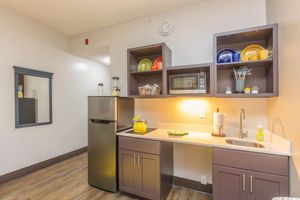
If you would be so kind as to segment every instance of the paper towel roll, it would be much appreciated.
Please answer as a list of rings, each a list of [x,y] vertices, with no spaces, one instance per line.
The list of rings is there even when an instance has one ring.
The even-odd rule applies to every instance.
[[[219,112],[219,110],[216,111],[218,112],[214,112],[214,116],[213,131],[214,134],[223,134],[223,113]]]

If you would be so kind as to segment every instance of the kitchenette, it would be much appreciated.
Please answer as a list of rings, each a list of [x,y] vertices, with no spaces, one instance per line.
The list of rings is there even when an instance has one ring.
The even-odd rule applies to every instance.
[[[266,98],[278,97],[278,24],[271,24],[263,26],[214,34],[214,62],[190,65],[172,66],[172,51],[166,44],[162,43],[127,49],[127,85],[128,97],[118,97],[120,92],[119,77],[113,77],[112,97],[98,96],[89,97],[89,144],[88,148],[89,172],[89,184],[102,189],[113,192],[119,191],[147,199],[166,199],[174,185],[212,194],[214,200],[271,199],[275,196],[289,196],[289,159],[292,154],[291,142],[267,129],[266,122],[262,116],[266,113]],[[223,99],[233,99],[230,103]]]
[[[255,199],[268,199],[274,196],[289,194],[289,158],[291,154],[291,142],[264,129],[264,142],[256,141],[257,133],[250,131],[243,137],[232,135],[225,137],[218,137],[208,132],[174,130],[171,126],[169,129],[149,128],[138,116],[134,118],[135,122],[132,130],[125,126],[123,116],[127,119],[126,123],[130,126],[133,112],[127,112],[133,109],[134,99],[114,97],[89,97],[89,104],[90,117],[89,124],[89,183],[99,188],[113,192],[121,191],[149,199],[166,199],[173,185],[182,186],[186,188],[200,190],[213,194],[214,199],[239,199],[251,197]],[[211,153],[207,158],[200,158],[203,163],[210,162],[212,180],[212,184],[205,184],[187,179],[182,180],[174,174],[174,170],[177,166],[173,159],[177,152],[173,147],[177,145],[183,145],[209,148]],[[103,111],[97,115],[96,110]],[[191,154],[186,154],[188,160]],[[184,170],[189,171],[189,165]],[[244,133],[242,126],[241,132]]]

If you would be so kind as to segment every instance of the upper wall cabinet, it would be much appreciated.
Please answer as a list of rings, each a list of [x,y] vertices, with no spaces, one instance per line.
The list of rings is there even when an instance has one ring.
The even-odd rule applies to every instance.
[[[278,96],[278,24],[272,24],[263,26],[234,31],[223,33],[214,34],[214,63],[179,66],[172,66],[171,60],[172,60],[171,50],[163,43],[136,48],[128,49],[128,95],[131,97],[165,97],[188,96],[207,97],[212,96],[224,98],[225,97],[238,98],[242,97],[251,98],[261,98]]]
[[[171,59],[171,50],[163,43],[158,44],[129,49],[128,50],[128,95],[131,97],[145,98],[187,96],[203,96],[201,97],[213,96],[213,64],[211,63],[180,66],[172,66]]]
[[[161,97],[165,93],[165,89],[163,79],[163,73],[165,66],[171,66],[171,50],[163,43],[158,44],[129,49],[128,49],[127,53],[128,57],[128,96],[135,97]]]
[[[264,26],[229,32],[216,34],[214,36],[214,72],[216,97],[269,97],[278,96],[278,24],[273,24]]]

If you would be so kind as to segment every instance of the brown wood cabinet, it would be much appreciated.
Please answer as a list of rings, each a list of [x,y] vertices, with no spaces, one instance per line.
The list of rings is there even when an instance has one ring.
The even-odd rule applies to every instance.
[[[159,169],[160,165],[159,160],[159,156],[155,155],[125,150],[120,149],[120,182],[120,190],[128,192],[138,195],[151,199],[159,199],[160,185],[160,173]]]
[[[169,193],[173,183],[173,144],[163,142],[148,140],[119,136],[119,189],[122,191],[146,198],[151,199],[166,199]]]
[[[270,24],[262,26],[227,32],[214,34],[214,64],[215,96],[223,98],[265,98],[278,96],[279,92],[278,85],[278,24]],[[217,56],[219,52],[225,49],[231,49],[238,52],[242,52],[244,48],[248,47],[250,45],[259,45],[273,53],[267,59],[263,60],[244,61],[224,63],[218,63]],[[237,69],[242,66],[246,66],[252,70],[252,75],[246,78],[245,87],[251,88],[254,86],[259,86],[259,94],[255,94],[235,93],[235,82],[233,76],[233,69]],[[225,88],[231,87],[233,94],[225,94]]]
[[[279,196],[288,196],[288,157],[246,152],[214,148],[213,151],[213,194],[214,200],[270,200],[274,197]]]
[[[227,167],[219,165],[214,165],[213,168],[213,194],[214,200],[247,200],[246,183],[247,183],[245,179],[246,179],[247,170],[242,170],[240,169]]]
[[[271,199],[276,196],[288,196],[288,177],[276,175],[265,173],[256,172],[252,171],[248,171],[249,181],[251,185],[252,183],[252,187],[250,187],[250,191],[248,197],[249,200],[250,200]]]
[[[150,199],[159,199],[160,197],[160,159],[158,155],[155,155],[143,153],[139,153],[138,156],[138,164],[137,162],[138,169],[139,191],[141,192],[141,196],[146,197]]]
[[[131,97],[144,97],[148,98],[159,97],[163,97],[166,91],[165,85],[163,80],[164,74],[164,68],[167,66],[171,66],[172,60],[172,54],[170,48],[164,43],[155,44],[146,46],[132,48],[127,50],[127,54],[128,76],[128,95]],[[146,58],[151,60],[153,65],[158,56],[163,58],[161,69],[156,70],[144,71],[138,71],[138,65],[140,61]],[[159,85],[160,89],[161,89],[160,94],[155,95],[143,96],[139,95],[139,88],[147,84],[151,84],[151,85],[155,84]]]
[[[136,156],[137,152],[120,149],[119,152],[119,185],[120,189],[121,189],[128,192],[133,192],[138,191],[138,173],[136,169]]]

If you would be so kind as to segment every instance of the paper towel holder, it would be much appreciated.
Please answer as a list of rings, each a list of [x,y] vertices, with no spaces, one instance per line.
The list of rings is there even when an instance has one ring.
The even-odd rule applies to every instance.
[[[223,114],[218,112],[220,111],[219,110],[221,109],[217,108],[217,113],[221,115],[222,117],[222,123],[218,128],[217,126],[218,130],[217,131],[213,130],[214,131],[210,134],[213,136],[218,137],[225,137],[225,133],[223,131]],[[214,122],[215,124],[215,121]]]

